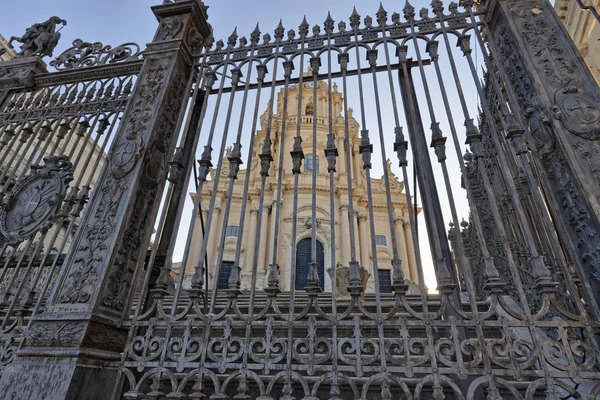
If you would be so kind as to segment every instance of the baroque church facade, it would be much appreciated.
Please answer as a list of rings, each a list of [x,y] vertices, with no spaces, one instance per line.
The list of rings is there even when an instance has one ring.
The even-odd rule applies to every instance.
[[[283,177],[277,262],[280,267],[280,286],[282,290],[289,290],[292,259],[292,246],[296,246],[296,288],[302,291],[310,260],[312,193],[312,168],[317,170],[316,202],[317,224],[317,259],[323,290],[330,291],[332,287],[330,272],[332,266],[331,241],[330,184],[325,151],[329,126],[329,93],[331,89],[333,117],[333,132],[339,154],[335,175],[335,263],[337,268],[349,266],[351,250],[350,223],[354,223],[356,260],[369,272],[365,287],[366,291],[374,291],[373,258],[369,225],[366,178],[359,149],[359,124],[348,109],[350,153],[346,155],[345,128],[342,94],[334,82],[332,89],[322,80],[317,87],[317,109],[315,113],[312,82],[304,83],[300,101],[298,84],[289,87],[286,132],[281,132],[283,115],[284,89],[279,90],[272,123],[273,128],[271,149],[274,159],[267,179],[261,232],[257,233],[261,177],[259,156],[267,133],[270,103],[260,118],[260,127],[254,139],[252,165],[247,169],[241,170],[235,183],[228,221],[224,223],[224,208],[227,198],[229,172],[227,162],[223,164],[207,246],[207,259],[210,281],[214,278],[215,267],[218,263],[219,241],[223,229],[227,229],[224,247],[219,288],[226,288],[230,269],[234,262],[237,241],[242,239],[241,270],[241,289],[246,290],[251,286],[252,264],[256,241],[259,237],[257,287],[267,287],[268,265],[272,263],[274,240],[280,141],[284,140]],[[391,291],[393,251],[384,180],[371,178],[376,247],[381,292]],[[406,280],[414,283],[418,281],[414,250],[408,213],[409,208],[403,189],[403,184],[392,171],[389,159],[386,163],[389,176],[398,254]],[[297,211],[293,209],[294,180],[291,153],[299,119],[304,158],[299,178]],[[200,255],[203,237],[199,213],[189,259],[197,260]],[[243,233],[238,229],[246,174],[250,174],[249,196]],[[206,221],[215,175],[206,183],[201,200],[204,220]],[[352,181],[354,215],[349,219],[348,172]],[[317,154],[312,154],[313,118],[317,118]],[[183,286],[188,288],[195,270],[187,267]],[[292,220],[297,213],[297,243],[292,243]],[[179,276],[179,263],[173,263],[174,275]],[[346,156],[350,159],[348,171]]]

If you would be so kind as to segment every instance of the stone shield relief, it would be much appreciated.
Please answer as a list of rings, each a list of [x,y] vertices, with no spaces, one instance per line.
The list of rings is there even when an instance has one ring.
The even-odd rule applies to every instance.
[[[42,229],[48,229],[59,211],[66,194],[69,182],[73,180],[73,171],[72,164],[66,156],[52,156],[44,158],[44,165],[31,165],[31,174],[18,183],[0,206],[0,231],[5,241],[11,244],[17,244],[29,238]]]
[[[594,100],[580,89],[574,86],[569,86],[558,91],[555,96],[555,115],[570,132],[580,137],[590,140],[595,140],[600,138],[600,109]]]

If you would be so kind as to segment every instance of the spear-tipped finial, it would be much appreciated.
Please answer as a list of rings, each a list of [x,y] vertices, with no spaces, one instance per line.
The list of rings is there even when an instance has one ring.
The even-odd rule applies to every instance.
[[[259,28],[259,23],[257,22],[256,26],[252,32],[250,36],[251,42],[252,45],[256,45],[259,42],[260,38],[261,32]]]
[[[299,31],[301,39],[302,38],[306,38],[307,35],[309,30],[309,25],[306,19],[306,17],[305,15],[302,22],[299,26]]]
[[[228,46],[228,48],[232,48],[236,45],[238,37],[237,30],[237,25],[234,29],[234,30],[230,36],[229,37],[227,42]]]
[[[438,16],[441,16],[443,13],[444,8],[443,1],[439,0],[432,0],[431,4],[431,8],[434,14]]]
[[[415,8],[410,4],[408,0],[406,0],[406,3],[404,8],[403,9],[404,15],[405,17],[409,22],[414,20],[415,14]]]
[[[324,28],[326,33],[329,34],[333,33],[334,28],[334,24],[335,22],[332,18],[330,14],[330,12],[328,12],[328,15],[324,23]]]
[[[378,24],[381,27],[385,26],[387,19],[387,12],[383,7],[382,3],[380,1],[380,5],[378,10],[376,14]]]
[[[350,17],[350,25],[353,30],[357,30],[360,24],[360,16],[357,12],[356,7],[353,7],[353,11]]]
[[[279,22],[279,23],[274,32],[274,36],[277,41],[281,41],[283,39],[285,31],[285,29],[283,26],[281,18]]]

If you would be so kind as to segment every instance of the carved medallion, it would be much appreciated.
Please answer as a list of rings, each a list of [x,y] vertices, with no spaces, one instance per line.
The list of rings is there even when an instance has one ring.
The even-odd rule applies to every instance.
[[[114,151],[111,158],[111,169],[112,175],[119,179],[127,175],[132,171],[140,157],[140,155],[142,148],[142,140],[140,136],[136,134],[132,134],[127,137]]]
[[[72,164],[66,156],[54,156],[44,158],[45,166],[31,165],[32,174],[16,185],[12,192],[7,196],[0,209],[0,231],[7,241],[14,244],[18,243],[32,236],[41,229],[48,229],[51,225],[53,220],[59,211],[66,194],[69,182],[73,180],[73,171]]]
[[[556,93],[555,98],[556,107],[555,110],[555,117],[560,120],[567,130],[578,136],[591,140],[595,140],[600,138],[600,110],[595,101],[577,87],[571,86],[560,90]]]

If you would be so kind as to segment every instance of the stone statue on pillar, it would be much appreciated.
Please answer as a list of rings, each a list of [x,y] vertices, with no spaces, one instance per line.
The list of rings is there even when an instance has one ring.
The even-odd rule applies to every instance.
[[[66,27],[67,21],[56,16],[54,16],[42,23],[34,23],[31,27],[27,28],[25,33],[22,37],[12,36],[8,43],[12,48],[12,42],[17,41],[21,43],[20,49],[15,58],[23,58],[35,56],[45,57],[46,56],[52,56],[54,48],[56,47],[61,36],[59,28],[58,32],[56,28],[59,23]]]

